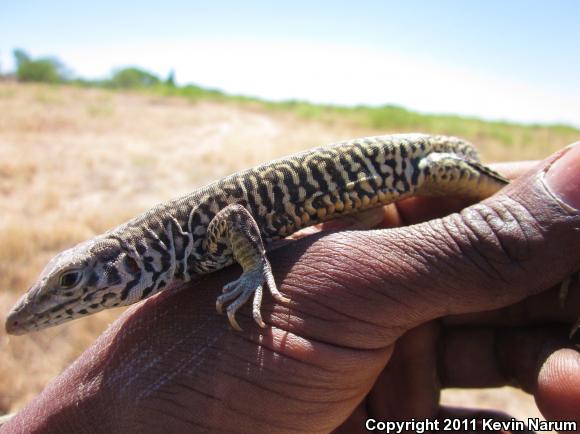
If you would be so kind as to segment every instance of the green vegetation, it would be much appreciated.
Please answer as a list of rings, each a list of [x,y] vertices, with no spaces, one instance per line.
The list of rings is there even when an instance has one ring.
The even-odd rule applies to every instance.
[[[565,125],[529,125],[498,121],[490,121],[453,115],[443,115],[423,114],[392,105],[375,106],[358,106],[352,107],[318,104],[295,100],[275,102],[245,96],[228,94],[216,89],[210,89],[191,84],[179,86],[175,83],[175,71],[171,70],[167,78],[163,80],[151,72],[135,66],[116,69],[110,77],[101,80],[71,79],[62,62],[54,58],[31,59],[24,50],[14,50],[17,67],[16,76],[19,81],[32,81],[50,83],[66,83],[86,87],[97,87],[128,90],[151,93],[155,95],[181,97],[193,101],[210,100],[235,104],[247,104],[276,111],[293,113],[307,120],[315,120],[330,123],[347,123],[355,127],[367,128],[385,131],[417,131],[456,135],[474,139],[485,138],[511,148],[522,148],[529,145],[538,146],[542,143],[548,143],[555,137],[564,140],[576,140],[580,134],[580,129]]]
[[[114,71],[111,78],[104,83],[106,85],[114,88],[129,89],[135,89],[151,87],[159,84],[161,81],[157,76],[143,69],[136,67],[127,67],[125,68],[121,68]]]
[[[28,82],[58,83],[68,81],[68,74],[63,64],[58,59],[50,57],[39,58],[32,60],[25,51],[16,49],[14,54],[16,65],[16,76],[19,81]]]

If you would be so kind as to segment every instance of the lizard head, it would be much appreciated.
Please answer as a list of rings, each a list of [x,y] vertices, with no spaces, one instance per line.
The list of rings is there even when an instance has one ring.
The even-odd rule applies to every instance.
[[[46,266],[34,284],[20,299],[8,315],[6,322],[6,331],[10,334],[22,334],[52,326],[111,307],[126,304],[122,301],[123,291],[128,283],[139,279],[140,271],[137,262],[127,254],[117,239],[105,236],[101,236],[75,246],[56,255]]]

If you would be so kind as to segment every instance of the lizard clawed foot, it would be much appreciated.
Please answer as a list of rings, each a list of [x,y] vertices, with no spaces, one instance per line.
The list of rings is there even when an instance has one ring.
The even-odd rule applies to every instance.
[[[562,281],[560,285],[559,294],[559,300],[560,308],[564,309],[570,286],[571,282],[572,284],[572,279],[574,276],[573,274]]]
[[[225,303],[232,302],[226,310],[230,325],[237,331],[242,331],[235,317],[236,312],[245,304],[252,295],[254,295],[252,312],[254,320],[261,328],[265,328],[265,324],[262,318],[260,311],[263,293],[263,283],[267,283],[270,292],[275,300],[281,303],[288,303],[290,300],[279,292],[276,286],[269,263],[265,261],[258,268],[244,272],[240,278],[225,285],[223,289],[223,294],[216,299],[216,308],[219,313],[223,313],[223,307]]]
[[[561,308],[564,308],[565,304],[569,291],[570,286],[574,278],[575,279],[580,282],[580,272],[575,272],[567,278],[561,282],[560,287],[559,296],[559,300]],[[578,318],[571,330],[569,334],[569,338],[573,339],[577,331],[580,330],[580,318]]]
[[[580,330],[580,318],[578,318],[576,322],[573,326],[570,332],[569,337],[571,339],[573,339],[577,331]]]

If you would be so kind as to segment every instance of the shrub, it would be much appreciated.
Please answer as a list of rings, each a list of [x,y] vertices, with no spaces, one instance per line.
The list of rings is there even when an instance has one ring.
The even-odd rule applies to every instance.
[[[106,84],[111,87],[118,88],[141,88],[154,86],[160,83],[160,79],[153,74],[143,69],[135,67],[126,67],[114,71],[110,80]]]
[[[23,50],[17,49],[13,51],[16,63],[16,76],[19,81],[28,82],[36,82],[55,83],[64,82],[68,80],[66,69],[62,63],[57,58],[48,57],[33,59]]]

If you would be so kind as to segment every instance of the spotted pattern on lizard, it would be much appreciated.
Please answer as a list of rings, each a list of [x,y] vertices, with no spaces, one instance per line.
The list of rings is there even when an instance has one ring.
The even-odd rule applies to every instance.
[[[237,261],[244,271],[239,279],[226,285],[215,303],[219,312],[226,304],[229,321],[233,329],[241,329],[235,318],[236,311],[253,296],[253,317],[258,325],[265,326],[259,311],[265,284],[274,299],[281,303],[289,301],[278,291],[265,250],[273,241],[286,237],[304,227],[396,201],[411,196],[462,196],[478,200],[490,196],[508,183],[506,179],[480,163],[476,150],[469,142],[453,137],[408,134],[362,138],[316,148],[258,166],[221,179],[180,198],[159,205],[118,227],[59,254],[49,262],[37,280],[9,314],[6,325],[8,333],[19,334],[55,325],[111,307],[131,304],[157,293],[174,280],[187,281],[196,275],[211,273]]]

